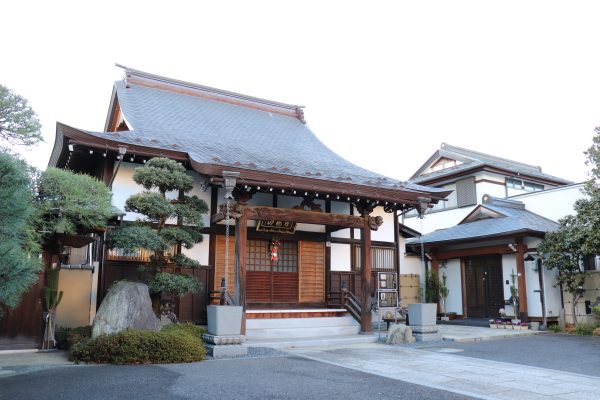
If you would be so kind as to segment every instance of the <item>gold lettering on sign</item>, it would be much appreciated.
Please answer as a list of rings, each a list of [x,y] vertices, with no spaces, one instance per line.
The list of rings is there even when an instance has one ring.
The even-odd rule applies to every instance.
[[[262,232],[280,233],[289,234],[294,234],[296,229],[296,222],[276,220],[258,220],[257,223],[256,230]]]

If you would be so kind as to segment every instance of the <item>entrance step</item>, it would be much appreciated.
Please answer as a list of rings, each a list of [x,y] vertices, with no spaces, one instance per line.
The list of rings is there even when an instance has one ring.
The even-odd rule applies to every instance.
[[[313,338],[350,335],[357,335],[360,330],[360,325],[344,310],[336,316],[325,316],[313,317],[309,316],[301,317],[283,317],[277,312],[272,313],[275,318],[267,318],[263,312],[264,310],[251,310],[246,313],[247,318],[246,323],[246,336],[248,340],[290,339],[299,338]],[[292,315],[294,314],[290,309],[282,312]],[[252,314],[261,315],[261,318],[251,318]],[[321,310],[321,312],[314,311],[314,315],[322,314],[325,310]],[[303,310],[304,315],[310,315]]]
[[[277,349],[283,349],[300,348],[326,346],[346,346],[359,344],[374,343],[378,341],[378,337],[377,333],[372,333],[370,334],[336,335],[337,336],[326,336],[310,338],[309,337],[299,338],[262,339],[250,338],[244,343],[244,346],[251,347],[265,347]]]

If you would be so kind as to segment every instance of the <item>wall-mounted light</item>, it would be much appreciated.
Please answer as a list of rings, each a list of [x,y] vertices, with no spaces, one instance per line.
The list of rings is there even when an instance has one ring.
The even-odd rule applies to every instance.
[[[90,156],[91,155],[95,152],[91,149],[89,151]]]
[[[514,244],[510,243],[512,244],[508,244],[508,246],[512,251],[516,252],[517,250],[517,249]]]
[[[70,152],[73,152],[74,150],[74,145],[70,143],[69,142],[68,148]]]

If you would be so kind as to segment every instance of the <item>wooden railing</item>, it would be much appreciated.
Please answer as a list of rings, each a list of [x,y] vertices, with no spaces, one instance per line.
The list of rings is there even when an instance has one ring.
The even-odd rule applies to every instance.
[[[353,316],[356,321],[361,322],[361,307],[360,303],[358,299],[352,292],[345,288],[342,288],[342,306]]]

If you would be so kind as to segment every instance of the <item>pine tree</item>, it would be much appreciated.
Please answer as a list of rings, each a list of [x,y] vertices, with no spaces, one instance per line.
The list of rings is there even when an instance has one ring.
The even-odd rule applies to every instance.
[[[193,188],[193,178],[187,174],[185,168],[177,162],[166,158],[155,158],[150,160],[142,167],[136,168],[133,178],[135,182],[142,186],[146,191],[130,196],[127,200],[125,206],[126,211],[138,213],[144,217],[112,232],[109,243],[111,247],[131,252],[141,249],[151,250],[152,255],[149,263],[140,267],[146,274],[155,311],[157,312],[162,294],[181,296],[201,290],[201,283],[193,277],[185,274],[168,272],[165,270],[167,266],[174,265],[187,268],[198,268],[200,264],[181,253],[181,247],[189,249],[202,240],[202,215],[208,211],[208,205],[196,196],[185,195]],[[179,194],[175,200],[166,196],[170,191]],[[176,225],[166,224],[170,220],[177,220]]]

